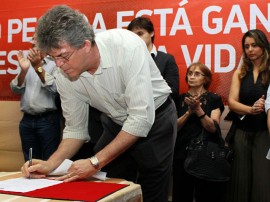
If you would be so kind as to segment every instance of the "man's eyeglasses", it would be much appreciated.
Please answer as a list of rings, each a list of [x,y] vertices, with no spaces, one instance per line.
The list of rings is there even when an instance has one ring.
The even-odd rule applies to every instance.
[[[76,49],[72,52],[70,52],[72,53],[67,56],[57,56],[53,57],[55,56],[50,56],[53,61],[58,62],[56,61],[60,61],[64,63],[70,62],[69,61],[70,59],[74,53],[77,49]]]
[[[189,77],[194,75],[194,77],[206,76],[203,74],[203,73],[195,71],[195,72],[190,71],[187,73],[187,77],[188,75]]]

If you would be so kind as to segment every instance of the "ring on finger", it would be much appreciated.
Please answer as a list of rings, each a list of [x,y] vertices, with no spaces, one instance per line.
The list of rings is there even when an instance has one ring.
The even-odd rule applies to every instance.
[[[70,173],[67,174],[68,178],[71,178],[72,177]]]

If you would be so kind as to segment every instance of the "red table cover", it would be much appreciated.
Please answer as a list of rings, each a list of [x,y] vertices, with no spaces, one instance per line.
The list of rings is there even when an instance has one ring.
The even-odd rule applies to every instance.
[[[32,191],[23,193],[6,191],[0,190],[0,193],[19,195],[23,196],[41,198],[53,199],[70,200],[78,200],[83,201],[94,202],[103,198],[129,185],[124,184],[109,183],[101,182],[96,182],[78,181],[74,181],[76,182],[71,182],[65,183],[65,182],[55,185],[40,189],[39,189]]]

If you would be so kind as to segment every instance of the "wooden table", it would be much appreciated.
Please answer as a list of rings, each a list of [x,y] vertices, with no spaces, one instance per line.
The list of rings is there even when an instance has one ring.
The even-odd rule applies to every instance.
[[[130,185],[126,187],[118,191],[117,191],[110,195],[98,201],[99,202],[142,202],[142,194],[141,187],[139,184],[135,184],[132,182],[127,181],[120,179],[109,179],[104,182],[120,183],[121,184],[128,184]],[[1,194],[0,195],[0,201],[3,202],[68,202],[65,200],[46,199],[38,198],[34,198],[15,195]],[[0,172],[0,181],[8,179],[17,178],[22,176],[20,172]]]

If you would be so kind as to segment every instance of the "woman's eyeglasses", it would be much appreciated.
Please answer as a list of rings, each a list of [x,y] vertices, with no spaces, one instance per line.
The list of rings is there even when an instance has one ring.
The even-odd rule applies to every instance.
[[[187,74],[187,76],[191,77],[192,76],[196,77],[205,76],[203,73],[195,71],[196,72],[189,71]]]

